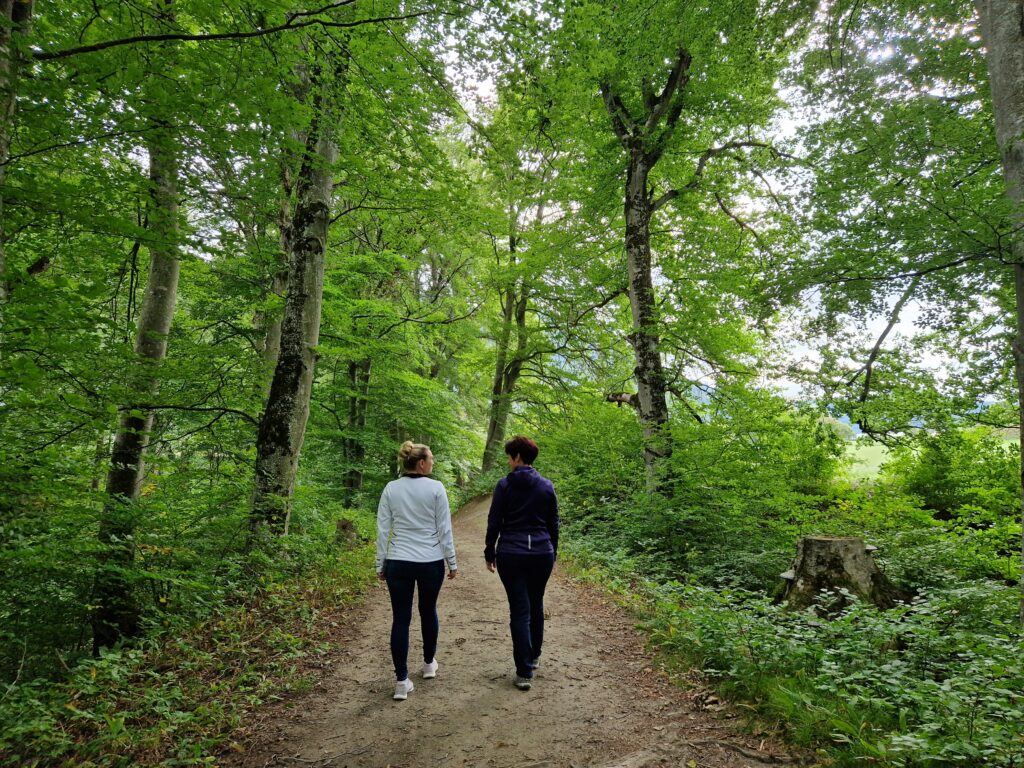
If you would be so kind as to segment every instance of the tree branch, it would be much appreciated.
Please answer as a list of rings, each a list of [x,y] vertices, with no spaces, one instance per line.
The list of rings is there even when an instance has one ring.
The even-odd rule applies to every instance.
[[[644,131],[647,136],[655,129],[671,103],[672,108],[666,121],[666,126],[671,132],[682,110],[682,103],[681,99],[672,100],[674,95],[685,87],[689,78],[689,67],[692,61],[692,57],[686,49],[681,48],[677,53],[677,57],[663,90],[655,102],[645,123]]]
[[[606,393],[605,398],[606,401],[616,403],[620,408],[622,404],[627,404],[639,410],[639,399],[637,393],[620,392],[618,393]]]
[[[992,257],[991,253],[987,251],[980,253],[972,254],[940,264],[915,270],[888,275],[858,275],[847,277],[839,277],[828,280],[815,281],[819,285],[829,285],[842,284],[850,282],[882,282],[894,280],[902,280],[920,277],[935,272],[959,266],[975,261],[981,261]]]
[[[714,194],[716,200],[721,210],[742,229],[750,233],[759,246],[764,250],[767,250],[766,246],[758,232],[732,212],[726,205],[717,190]]]
[[[870,394],[873,365],[880,353],[883,343],[898,322],[902,310],[913,294],[921,280],[921,276],[915,276],[894,306],[887,325],[872,348],[864,365],[846,382],[847,386],[852,386],[863,373],[864,379],[860,394],[857,401],[862,404],[866,402]],[[858,426],[864,431],[869,431],[866,419],[858,419]]]
[[[296,22],[295,19],[306,14],[293,14],[287,22],[276,26],[257,30],[199,34],[171,33],[140,35],[54,51],[35,51],[31,56],[36,61],[51,61],[128,45],[158,42],[200,42],[247,39],[266,36],[313,26],[328,28],[348,29],[370,24],[408,20],[426,16],[432,13],[447,13],[443,11],[423,11],[409,14],[377,17],[346,22],[336,22],[323,19],[312,19]],[[347,0],[328,7],[324,10],[354,2],[354,0]]]
[[[752,141],[732,141],[716,147],[712,147],[704,151],[701,155],[698,161],[697,167],[694,173],[694,178],[686,185],[686,189],[695,189],[698,185],[702,177],[708,162],[712,159],[733,149],[748,147],[756,147],[774,149],[771,145],[764,142]]]
[[[208,412],[218,413],[222,415],[230,414],[237,415],[257,427],[259,422],[253,416],[242,410],[224,407],[212,407],[190,406],[167,404],[134,404],[129,408],[147,411],[170,410],[174,411],[195,412],[199,413]]]
[[[656,211],[676,197],[680,194],[679,190],[674,189],[668,191],[652,202],[651,207],[652,213]]]
[[[604,102],[612,123],[613,129],[623,146],[628,149],[628,142],[635,124],[619,96],[613,92],[609,83],[601,83],[600,89]]]

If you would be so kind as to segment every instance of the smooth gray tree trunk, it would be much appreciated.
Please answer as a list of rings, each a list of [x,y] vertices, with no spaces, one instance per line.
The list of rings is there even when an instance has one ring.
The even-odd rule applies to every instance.
[[[488,427],[481,470],[487,471],[498,465],[502,454],[507,424],[512,405],[512,397],[521,375],[527,342],[526,314],[529,298],[529,292],[525,280],[519,278],[501,294],[502,314],[502,323],[497,342],[497,352],[488,417]],[[509,238],[509,253],[514,263],[518,239],[513,233]],[[515,337],[515,345],[513,349],[513,333]]]
[[[1020,479],[1022,526],[1024,528],[1024,231],[1024,93],[1024,0],[976,0],[988,67],[997,140],[1007,192],[1015,208],[1014,214],[1015,232],[1011,245],[1013,257],[1012,269],[1016,296],[1016,317],[1013,350],[1018,399],[1018,415],[1021,428],[1020,445],[1021,475]],[[1022,531],[1021,551],[1022,569],[1020,586],[1019,621],[1024,625],[1024,531]]]
[[[348,366],[348,384],[350,391],[348,398],[348,415],[346,428],[349,433],[343,440],[343,450],[348,467],[344,480],[347,503],[352,503],[357,492],[362,488],[363,474],[362,464],[366,455],[362,433],[365,428],[367,407],[371,377],[371,360],[351,361]]]
[[[179,161],[173,133],[164,125],[148,133],[149,173],[152,203],[148,218],[150,262],[149,275],[139,316],[134,347],[140,363],[131,380],[136,402],[122,409],[119,426],[114,439],[106,485],[107,500],[101,518],[98,538],[105,551],[97,576],[92,619],[94,652],[139,633],[139,611],[128,574],[134,561],[135,502],[138,498],[144,471],[144,454],[153,423],[153,412],[144,408],[159,385],[152,367],[164,359],[175,307],[180,268],[177,240],[179,231],[178,211]]]
[[[527,324],[527,313],[531,296],[531,285],[525,277],[519,277],[501,294],[502,324],[497,346],[497,353],[488,418],[488,427],[482,464],[482,471],[486,472],[498,464],[502,456],[508,420],[512,410],[513,399],[524,365],[528,359],[529,331]],[[510,263],[515,264],[520,242],[518,227],[519,212],[515,206],[510,206],[509,213],[510,231],[508,241]],[[545,204],[538,203],[534,218],[534,225],[539,228],[544,222]],[[548,179],[546,170],[540,177],[541,185]],[[513,333],[516,341],[512,347]]]

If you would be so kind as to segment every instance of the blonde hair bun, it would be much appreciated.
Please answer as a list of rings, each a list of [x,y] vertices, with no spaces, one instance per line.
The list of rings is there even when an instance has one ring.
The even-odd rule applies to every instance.
[[[430,457],[430,449],[428,445],[415,443],[410,440],[406,440],[401,446],[399,450],[399,460],[405,471],[410,472],[415,471],[419,461]]]
[[[400,446],[399,453],[399,459],[404,463],[412,454],[415,448],[413,441],[407,440]]]

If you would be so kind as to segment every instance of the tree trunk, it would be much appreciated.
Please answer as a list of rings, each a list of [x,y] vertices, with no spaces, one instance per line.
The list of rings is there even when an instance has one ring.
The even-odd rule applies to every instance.
[[[524,282],[518,281],[518,291],[515,285],[504,296],[502,327],[498,344],[497,355],[482,469],[484,473],[497,465],[502,454],[507,423],[512,404],[512,395],[516,388],[521,375],[527,339],[526,314],[528,303],[527,289]],[[510,349],[513,330],[516,334],[516,345],[514,349]]]
[[[264,333],[260,348],[266,373],[265,387],[264,392],[265,396],[269,394],[269,388],[272,381],[272,373],[276,364],[280,348],[282,319],[279,313],[272,315],[262,312],[254,319],[255,326]],[[285,295],[287,290],[288,269],[282,269],[275,272],[271,279],[270,293],[279,296]]]
[[[365,445],[360,437],[366,421],[366,406],[368,401],[371,369],[371,361],[349,362],[349,384],[351,391],[349,399],[348,429],[350,433],[344,440],[344,451],[348,467],[344,479],[347,503],[352,503],[355,495],[362,487],[363,476],[362,463],[365,459]]]
[[[97,578],[92,619],[95,653],[121,639],[136,636],[139,630],[139,609],[134,597],[129,573],[134,561],[135,502],[138,498],[143,471],[143,456],[153,423],[153,412],[139,409],[130,404],[122,413],[118,430],[114,440],[106,486],[107,499],[100,522],[99,540],[105,551]],[[134,349],[142,361],[133,388],[140,402],[148,401],[156,390],[158,381],[152,372],[152,365],[164,359],[175,306],[180,267],[177,249],[178,225],[178,156],[171,131],[163,125],[150,132],[148,142],[152,207],[148,217],[150,261],[149,276],[139,317]]]
[[[976,0],[989,74],[997,143],[1000,151],[1005,185],[1009,196],[1014,205],[1014,232],[1011,244],[1013,259],[1013,276],[1016,302],[1015,335],[1012,347],[1017,388],[1019,422],[1024,430],[1024,236],[1021,231],[1024,226],[1024,0]],[[1022,537],[1021,542],[1021,573],[1018,621],[1024,626],[1024,434],[1019,441]]]
[[[291,206],[293,182],[288,155],[282,161],[282,173],[281,178],[282,192],[278,219],[279,241],[283,255],[281,262],[274,271],[270,279],[269,294],[276,296],[286,296],[288,285],[289,267],[287,256],[289,251],[288,238],[293,220]],[[259,312],[255,319],[257,329],[262,330],[264,335],[261,343],[261,350],[266,378],[264,392],[264,400],[268,396],[280,348],[281,338],[282,317],[280,312],[271,313]],[[291,136],[296,144],[305,144],[306,135],[296,132]],[[306,94],[303,90],[302,97]]]
[[[909,599],[909,595],[896,588],[877,567],[862,539],[853,537],[808,536],[800,540],[792,569],[781,576],[788,581],[782,598],[790,608],[801,609],[814,605],[823,591],[843,589],[860,599],[870,602],[882,608],[892,608],[897,602]],[[832,612],[846,605],[846,601],[841,598],[829,605],[823,613]]]
[[[626,224],[625,241],[629,281],[628,288],[633,324],[630,339],[636,359],[635,375],[638,391],[639,412],[644,434],[644,455],[648,488],[654,491],[659,485],[662,462],[672,454],[668,425],[669,418],[664,373],[659,347],[656,301],[653,285],[650,240],[651,201],[648,190],[649,164],[641,147],[634,147],[631,152],[627,175],[624,212]]]
[[[13,138],[19,76],[23,58],[19,52],[15,36],[25,36],[29,30],[33,10],[34,0],[0,0],[0,12],[2,19],[0,26],[0,313],[8,300],[9,287],[5,251],[6,232],[4,227],[2,190],[5,182],[6,167],[10,156],[10,146]],[[0,329],[3,327],[3,318],[0,314]]]
[[[527,318],[531,289],[527,280],[521,277],[515,280],[502,298],[502,326],[497,347],[497,355],[488,422],[488,428],[482,465],[482,471],[486,472],[497,465],[502,454],[508,418],[512,408],[512,396],[517,387],[527,355],[528,339]],[[510,265],[515,265],[519,248],[518,225],[519,211],[510,205],[509,214],[510,227],[509,242]],[[537,228],[543,224],[545,207],[542,201],[537,207],[534,223]],[[510,349],[513,329],[516,335],[515,350]],[[547,170],[540,177],[541,184],[547,181]]]
[[[672,137],[683,108],[682,97],[688,82],[692,58],[686,49],[680,48],[667,75],[663,89],[658,95],[645,84],[643,109],[638,116],[631,114],[611,83],[603,82],[600,89],[612,127],[627,155],[624,212],[629,295],[633,325],[630,338],[636,360],[635,375],[638,391],[638,411],[644,433],[644,455],[648,490],[653,492],[665,488],[664,466],[672,451],[665,377],[660,354],[656,297],[653,284],[650,242],[650,221],[655,211],[678,191],[655,202],[648,178]]]
[[[315,364],[315,351],[319,338],[326,250],[333,177],[332,168],[338,156],[331,123],[335,118],[321,101],[324,95],[318,94],[317,111],[306,137],[305,150],[296,185],[296,201],[286,236],[286,252],[289,264],[287,296],[281,323],[280,346],[265,410],[261,417],[258,431],[255,486],[250,523],[254,533],[264,528],[275,534],[287,535],[294,484],[309,411]],[[313,82],[314,91],[323,85]]]

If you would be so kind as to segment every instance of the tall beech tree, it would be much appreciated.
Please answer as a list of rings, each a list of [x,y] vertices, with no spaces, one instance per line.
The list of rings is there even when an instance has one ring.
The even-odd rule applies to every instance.
[[[485,166],[489,171],[488,176],[503,209],[500,220],[501,230],[489,232],[494,260],[493,277],[498,303],[498,314],[493,335],[495,356],[482,465],[485,472],[498,465],[501,459],[507,426],[524,366],[535,356],[544,354],[548,345],[533,340],[542,332],[535,324],[531,327],[529,317],[538,292],[543,290],[547,270],[543,253],[522,253],[530,249],[541,251],[544,245],[539,235],[544,222],[546,196],[552,192],[548,187],[551,160],[540,147],[524,152],[518,144],[530,138],[524,134],[508,136],[509,127],[492,120],[488,130],[488,147],[485,151]],[[498,119],[505,123],[508,118],[499,114]]]
[[[334,169],[338,151],[336,133],[343,123],[342,95],[349,64],[349,52],[345,41],[335,50],[329,41],[308,37],[308,61],[299,66],[294,99],[310,110],[310,123],[304,131],[300,163],[294,183],[294,203],[282,238],[288,267],[286,300],[280,326],[280,342],[266,405],[261,417],[257,436],[252,523],[254,531],[266,525],[272,532],[288,534],[290,503],[308,416],[315,371],[316,347],[319,340],[328,229],[331,217]]]
[[[638,411],[644,430],[644,458],[651,487],[656,487],[659,463],[671,456],[671,440],[668,431],[669,414],[665,376],[660,349],[650,243],[650,227],[653,214],[676,195],[673,190],[654,199],[655,189],[650,183],[650,174],[671,141],[683,108],[683,96],[691,75],[692,56],[687,49],[680,47],[662,84],[652,87],[644,82],[643,109],[637,115],[631,114],[617,88],[609,79],[601,82],[600,89],[614,133],[627,154],[624,203],[625,245],[629,283],[628,293],[633,324],[629,339],[635,353]]]
[[[138,319],[134,348],[140,362],[132,373],[130,391],[135,400],[123,407],[111,454],[111,464],[106,483],[107,500],[100,520],[99,542],[105,549],[97,575],[92,621],[94,654],[124,638],[136,637],[140,630],[140,609],[133,595],[131,571],[135,555],[135,502],[139,497],[144,470],[144,455],[156,414],[147,405],[160,384],[153,371],[167,355],[167,342],[174,316],[180,270],[179,236],[180,152],[179,139],[172,124],[174,116],[166,111],[167,90],[153,84],[143,93],[149,120],[145,143],[149,163],[150,203],[147,213],[147,243],[150,259],[145,291]],[[158,24],[164,28],[174,22],[173,0],[160,0],[154,13]]]
[[[1013,204],[1012,219],[1014,224],[1009,249],[1012,259],[1014,298],[1014,332],[1012,344],[1018,408],[1019,424],[1024,426],[1024,1],[977,0],[976,6],[980,20],[980,29],[987,59],[996,137],[1007,194]],[[1021,511],[1022,536],[1021,543],[1021,562],[1024,566],[1024,436],[1019,436]],[[1019,621],[1024,626],[1024,567],[1021,568],[1021,591],[1018,614]]]
[[[97,578],[93,619],[93,643],[95,652],[123,638],[136,636],[139,631],[139,608],[132,595],[133,587],[130,571],[134,558],[135,502],[139,496],[144,470],[144,453],[153,427],[155,414],[146,404],[155,393],[159,380],[153,373],[154,367],[164,359],[175,308],[180,270],[178,197],[179,193],[179,150],[173,129],[160,117],[147,136],[151,204],[148,214],[149,269],[136,332],[135,350],[140,360],[132,376],[132,390],[139,400],[124,407],[113,443],[110,468],[106,484],[107,500],[100,523],[99,540],[106,550]]]
[[[604,179],[590,182],[591,189],[602,187],[614,178],[620,190],[622,246],[632,325],[627,337],[634,353],[638,412],[645,434],[644,455],[649,487],[656,488],[666,480],[664,466],[671,453],[669,390],[672,385],[665,360],[673,345],[666,345],[659,273],[667,272],[658,259],[682,261],[682,243],[671,246],[679,255],[657,254],[651,247],[656,218],[684,220],[716,198],[724,211],[738,221],[725,199],[736,181],[708,180],[712,165],[723,162],[734,176],[742,176],[758,152],[770,158],[772,152],[762,132],[779,105],[775,82],[787,55],[802,38],[813,7],[808,2],[764,2],[740,0],[725,3],[618,3],[590,2],[572,5],[557,33],[561,45],[559,68],[578,85],[562,82],[560,92],[572,94],[567,101],[590,120],[584,129],[594,145],[588,154],[605,166]],[[592,127],[603,123],[618,147],[617,153]],[[593,111],[597,97],[605,116],[599,124]]]

